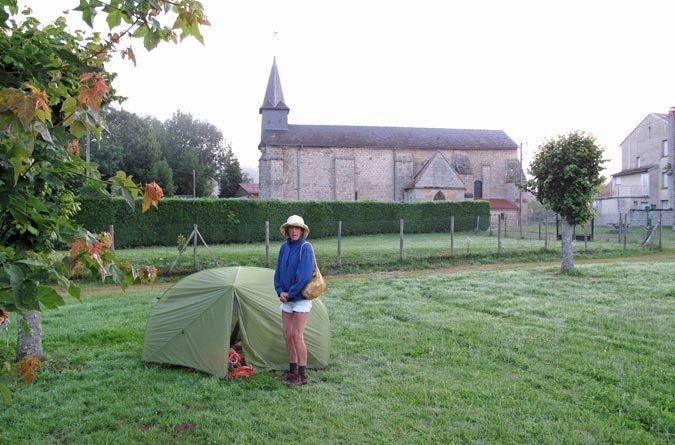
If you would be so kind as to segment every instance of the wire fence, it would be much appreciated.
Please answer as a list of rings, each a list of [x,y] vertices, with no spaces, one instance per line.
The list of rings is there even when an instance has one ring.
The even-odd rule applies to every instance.
[[[448,227],[443,231],[422,233],[414,231],[415,225],[405,220],[385,220],[373,222],[379,227],[387,228],[386,233],[359,236],[345,235],[349,221],[335,221],[327,223],[333,227],[329,236],[314,239],[310,230],[309,239],[315,246],[319,263],[339,271],[345,269],[352,270],[359,265],[379,263],[385,264],[444,261],[451,259],[468,261],[479,256],[495,257],[513,255],[519,256],[559,251],[561,232],[559,220],[545,218],[540,222],[518,225],[516,219],[503,215],[493,219],[486,230],[478,217],[470,217],[459,224],[454,217],[448,217],[446,221],[438,221],[437,227]],[[181,233],[176,241],[176,247],[157,248],[163,260],[172,259],[168,272],[177,267],[198,269],[231,265],[252,265],[262,267],[273,267],[281,240],[278,227],[266,222],[260,229],[265,235],[265,241],[261,243],[217,245],[209,243],[209,234],[219,230],[235,230],[230,224],[173,227]],[[649,226],[635,226],[630,224],[596,225],[593,221],[574,228],[574,251],[584,253],[618,253],[627,249],[675,249],[675,230],[659,221]],[[476,228],[473,230],[455,230],[456,226]],[[392,227],[397,227],[399,231],[392,233]],[[114,235],[114,226],[109,228]]]

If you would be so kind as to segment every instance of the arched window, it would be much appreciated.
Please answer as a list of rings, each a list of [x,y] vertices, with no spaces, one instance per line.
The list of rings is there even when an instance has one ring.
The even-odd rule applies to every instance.
[[[445,195],[440,191],[438,191],[435,195],[433,199],[434,200],[446,200]]]
[[[474,199],[482,199],[482,181],[478,180],[474,182]]]

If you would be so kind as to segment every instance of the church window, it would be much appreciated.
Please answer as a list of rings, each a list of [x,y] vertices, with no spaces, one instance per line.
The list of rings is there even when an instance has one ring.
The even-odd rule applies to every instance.
[[[438,201],[442,200],[446,200],[445,195],[440,191],[438,191],[435,195],[433,199],[433,200]]]
[[[478,180],[474,182],[474,199],[482,199],[482,194],[483,196],[482,190],[483,186],[482,181]]]

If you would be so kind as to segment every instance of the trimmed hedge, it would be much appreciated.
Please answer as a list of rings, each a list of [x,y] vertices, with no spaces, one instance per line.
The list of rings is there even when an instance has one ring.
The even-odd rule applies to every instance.
[[[208,244],[262,242],[265,238],[265,220],[270,222],[270,239],[275,240],[282,239],[278,229],[291,213],[301,215],[310,227],[312,238],[333,237],[337,235],[337,222],[342,220],[342,235],[355,235],[399,232],[399,220],[404,219],[405,233],[448,232],[450,225],[450,217],[455,216],[455,231],[476,230],[478,221],[482,231],[489,227],[490,210],[488,201],[379,202],[365,201],[289,201],[203,198],[193,199],[168,198],[162,200],[158,209],[152,208],[145,213],[141,213],[141,200],[136,201],[136,209],[131,209],[123,199],[80,198],[81,210],[76,216],[75,221],[93,232],[108,231],[110,224],[114,226],[116,247],[158,246],[175,246],[179,235],[188,237],[196,223],[200,233]]]

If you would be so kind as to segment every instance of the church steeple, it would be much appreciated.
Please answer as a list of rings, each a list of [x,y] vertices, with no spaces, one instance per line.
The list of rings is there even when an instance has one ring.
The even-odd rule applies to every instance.
[[[276,62],[276,58],[274,58],[262,106],[260,107],[259,112],[262,116],[262,130],[288,130],[288,114],[290,109],[285,103],[280,79]]]

